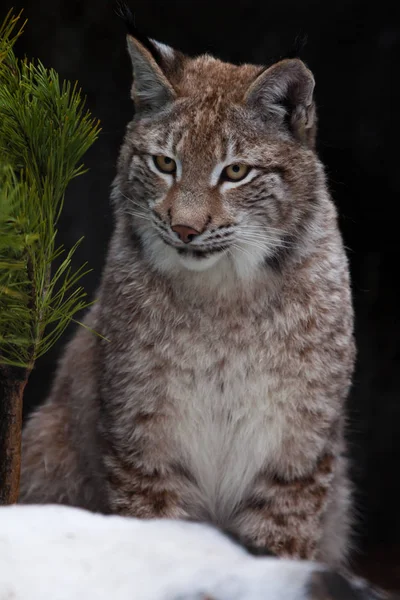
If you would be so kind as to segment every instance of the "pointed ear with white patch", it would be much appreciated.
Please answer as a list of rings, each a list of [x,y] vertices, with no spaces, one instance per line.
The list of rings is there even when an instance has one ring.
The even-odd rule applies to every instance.
[[[277,63],[262,72],[251,85],[246,94],[245,99],[247,105],[259,111],[264,116],[270,119],[274,119],[279,123],[288,128],[296,138],[312,148],[315,144],[316,124],[315,105],[313,101],[314,78],[311,72],[300,59],[287,59]]]
[[[153,39],[149,39],[149,42],[157,53],[156,58],[157,61],[161,66],[165,72],[174,69],[175,64],[182,59],[183,55],[168,45],[157,41]]]
[[[159,58],[161,63],[164,53],[166,56],[165,62],[171,59],[173,51],[166,46],[149,41],[148,47],[146,47],[129,33],[127,37],[128,45],[128,50],[131,58],[133,69],[133,76],[132,97],[134,101],[137,112],[143,112],[147,113],[159,110],[168,104],[174,101],[176,94],[174,89],[160,65],[156,59]],[[149,49],[154,48],[153,52]]]

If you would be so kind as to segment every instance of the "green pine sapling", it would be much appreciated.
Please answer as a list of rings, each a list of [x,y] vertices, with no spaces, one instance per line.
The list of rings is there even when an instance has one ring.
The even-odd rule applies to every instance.
[[[18,497],[20,464],[23,392],[30,373],[37,358],[46,353],[62,334],[76,313],[88,305],[86,294],[78,282],[87,271],[85,265],[73,273],[71,269],[71,259],[78,243],[68,252],[56,245],[57,223],[62,210],[65,191],[70,180],[85,171],[80,159],[99,135],[99,125],[85,109],[79,88],[67,82],[61,83],[54,69],[46,69],[41,63],[17,59],[12,47],[22,31],[19,15],[15,15],[10,11],[0,29],[0,504],[15,503]],[[55,271],[52,265],[56,257],[61,264]]]

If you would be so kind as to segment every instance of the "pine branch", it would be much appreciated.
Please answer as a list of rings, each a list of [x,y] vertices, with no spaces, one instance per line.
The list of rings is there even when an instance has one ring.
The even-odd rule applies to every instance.
[[[63,332],[75,314],[87,305],[83,289],[76,284],[87,271],[83,266],[73,278],[69,267],[76,245],[68,253],[55,274],[51,278],[51,266],[54,259],[64,251],[55,244],[57,222],[63,206],[65,190],[70,180],[84,172],[81,158],[98,136],[99,126],[85,109],[78,85],[67,82],[60,83],[57,73],[52,69],[47,69],[39,62],[18,61],[11,47],[20,34],[20,30],[13,36],[20,18],[9,14],[0,31],[0,162],[3,166],[0,181],[0,363],[31,368],[35,360],[50,348]]]
[[[81,158],[99,135],[99,125],[84,108],[85,102],[76,83],[61,82],[54,69],[47,69],[39,62],[20,61],[14,54],[13,45],[21,34],[20,15],[14,16],[10,11],[0,29],[0,390],[3,396],[0,406],[0,477],[0,503],[16,501],[19,477],[21,422],[23,390],[35,360],[51,348],[77,313],[89,305],[85,292],[78,282],[88,271],[85,264],[73,273],[71,269],[72,257],[80,241],[68,252],[56,245],[57,225],[63,206],[66,188],[71,179],[85,172]],[[64,257],[57,270],[52,274],[52,262]]]

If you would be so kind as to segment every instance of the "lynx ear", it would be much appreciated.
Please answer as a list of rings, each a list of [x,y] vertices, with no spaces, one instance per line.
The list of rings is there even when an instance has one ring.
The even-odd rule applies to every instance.
[[[174,60],[174,51],[167,46],[158,43],[148,38],[136,27],[134,15],[124,0],[116,0],[116,13],[124,22],[127,32],[128,51],[132,60],[134,80],[132,90],[132,98],[134,99],[137,111],[151,112],[172,101],[175,97],[175,91],[170,81],[166,70]]]
[[[138,112],[150,112],[158,110],[175,99],[176,95],[174,89],[155,58],[159,56],[162,57],[162,52],[166,53],[166,46],[159,44],[152,43],[149,39],[149,47],[146,47],[134,37],[128,34],[127,38],[128,44],[128,50],[132,61],[133,69],[133,79],[132,96]],[[154,55],[149,49],[154,45]]]
[[[313,101],[314,79],[312,74],[302,61],[298,59],[287,59],[277,63],[262,72],[252,84],[248,90],[245,99],[248,105],[263,113],[267,117],[278,120],[287,126],[296,138],[313,148],[315,141],[315,133],[316,125],[315,106]]]

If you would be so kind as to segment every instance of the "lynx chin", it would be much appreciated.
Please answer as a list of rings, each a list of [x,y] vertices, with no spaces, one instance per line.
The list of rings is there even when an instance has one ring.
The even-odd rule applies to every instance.
[[[105,337],[98,337],[81,327],[68,345],[47,402],[30,418],[23,437],[22,503],[61,503],[103,512],[147,518],[162,517],[199,520],[214,523],[253,547],[287,557],[321,560],[336,568],[344,564],[349,546],[351,506],[344,439],[345,405],[354,363],[353,320],[348,265],[338,227],[336,210],[329,196],[324,171],[315,150],[316,123],[313,75],[299,59],[284,60],[266,68],[249,64],[235,66],[207,55],[191,58],[163,44],[140,37],[131,25],[127,46],[133,63],[134,118],[127,128],[111,193],[116,222],[96,303],[86,317],[86,323]]]

